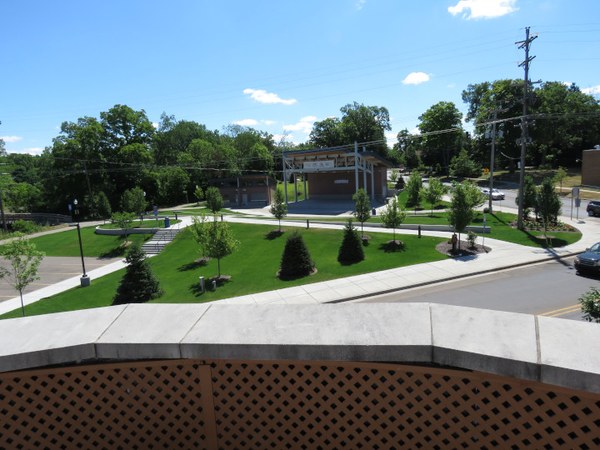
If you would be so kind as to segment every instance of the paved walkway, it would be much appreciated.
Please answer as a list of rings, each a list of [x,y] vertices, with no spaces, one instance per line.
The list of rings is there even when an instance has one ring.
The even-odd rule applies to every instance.
[[[600,241],[600,218],[582,218],[578,220],[572,220],[568,217],[562,217],[561,220],[578,228],[582,233],[582,239],[576,243],[562,248],[548,250],[522,246],[485,237],[485,245],[493,249],[490,253],[404,267],[317,283],[220,300],[221,303],[238,304],[312,304],[338,302],[460,278],[573,255],[581,252],[594,243]],[[23,299],[26,305],[80,285],[79,275],[26,294]],[[119,260],[94,269],[88,272],[92,281],[126,266],[124,260]],[[232,222],[266,224],[276,225],[278,221],[235,216],[225,216],[225,220]],[[20,307],[19,296],[0,303],[0,315]],[[304,222],[281,221],[283,226],[290,227],[306,227]],[[375,227],[364,227],[367,233],[389,233],[389,230]],[[449,238],[450,234],[446,232],[422,232],[423,235],[443,237]],[[341,229],[340,225],[320,223],[310,225],[314,227]],[[181,216],[182,221],[173,227],[185,227],[191,223],[191,217]],[[258,215],[266,215],[262,210],[246,212]],[[402,230],[402,234],[416,234],[416,231]]]

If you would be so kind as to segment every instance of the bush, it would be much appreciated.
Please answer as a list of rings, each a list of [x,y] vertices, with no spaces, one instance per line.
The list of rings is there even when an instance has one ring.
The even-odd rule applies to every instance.
[[[344,237],[338,253],[338,261],[342,264],[348,265],[362,261],[365,257],[363,248],[362,241],[357,231],[353,226],[351,220],[348,221],[344,229]]]
[[[579,299],[583,316],[586,321],[600,323],[600,292],[597,288],[593,287],[581,297]]]
[[[31,234],[39,231],[43,228],[41,226],[33,222],[24,220],[18,220],[12,223],[12,231],[27,234]]]
[[[313,261],[301,235],[297,232],[295,232],[287,239],[283,254],[279,273],[279,277],[283,279],[291,279],[303,277],[311,274],[315,266]]]
[[[113,300],[113,305],[132,303],[142,303],[158,297],[162,294],[159,284],[145,258],[146,255],[139,245],[133,245],[127,253],[126,260],[128,264],[125,274],[122,279]]]
[[[474,232],[470,231],[469,230],[467,237],[467,241],[469,245],[469,248],[475,248],[476,246],[476,242],[477,236]]]

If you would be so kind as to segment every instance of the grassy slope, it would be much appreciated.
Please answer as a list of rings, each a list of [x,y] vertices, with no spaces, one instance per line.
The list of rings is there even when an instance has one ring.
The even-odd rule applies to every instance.
[[[203,302],[263,291],[283,288],[425,262],[445,259],[446,257],[435,250],[435,245],[443,239],[429,237],[401,236],[406,245],[405,251],[386,253],[383,249],[384,244],[392,237],[388,234],[372,233],[369,247],[365,247],[366,260],[356,265],[342,266],[337,261],[337,252],[342,239],[342,230],[300,230],[319,272],[310,277],[292,281],[281,281],[276,276],[286,237],[292,230],[286,231],[283,236],[268,240],[267,235],[275,227],[238,224],[230,224],[234,234],[242,242],[239,250],[221,261],[222,274],[232,275],[231,280],[213,292],[199,293],[198,288],[198,276],[208,277],[216,275],[216,261],[211,261],[205,266],[199,266],[194,261],[200,256],[188,230],[182,233],[159,255],[149,260],[165,292],[156,302],[176,302],[180,303]],[[78,287],[49,299],[45,299],[26,307],[26,315],[73,310],[110,305],[124,271],[120,271],[92,281],[92,286],[85,288]],[[14,311],[1,317],[19,317],[20,311]]]

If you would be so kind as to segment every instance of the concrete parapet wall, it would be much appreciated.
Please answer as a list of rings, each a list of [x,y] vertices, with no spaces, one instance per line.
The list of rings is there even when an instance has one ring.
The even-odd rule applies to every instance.
[[[158,230],[163,228],[141,228],[119,229],[108,229],[102,228],[99,226],[95,228],[95,233],[101,235],[120,236],[124,235],[139,234],[155,234]]]
[[[600,359],[590,356],[600,354],[600,326],[593,324],[520,314],[434,304],[414,304],[369,304],[249,306],[209,304],[184,305],[134,304],[0,321],[0,372],[109,360],[181,359],[312,360],[387,362],[452,367],[556,385],[600,394]]]

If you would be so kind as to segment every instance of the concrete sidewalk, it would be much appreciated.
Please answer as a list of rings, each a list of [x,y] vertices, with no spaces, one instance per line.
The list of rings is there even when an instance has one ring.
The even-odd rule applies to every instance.
[[[312,304],[341,302],[377,294],[396,291],[505,269],[569,256],[582,252],[600,239],[600,218],[586,218],[572,221],[569,217],[560,217],[563,222],[577,227],[582,233],[582,237],[577,243],[557,249],[543,249],[527,247],[485,237],[485,246],[493,249],[490,253],[426,263],[317,283],[220,300],[221,304]],[[24,301],[26,305],[75,287],[79,286],[80,281],[78,276],[24,295]],[[89,275],[92,281],[125,267],[125,262],[121,260],[90,271]],[[278,225],[276,220],[255,219],[236,216],[225,216],[225,220],[230,222]],[[21,303],[18,296],[0,304],[0,314],[19,308]],[[282,221],[282,226],[305,228],[305,222]],[[388,229],[366,226],[365,231],[369,233],[390,233]],[[422,232],[423,235],[448,238],[452,235],[447,232]],[[341,229],[341,225],[320,223],[310,225],[318,228]],[[185,227],[191,223],[191,217],[182,216],[182,222],[173,227]],[[417,235],[417,231],[405,230],[396,233]],[[480,243],[483,238],[478,237]]]

